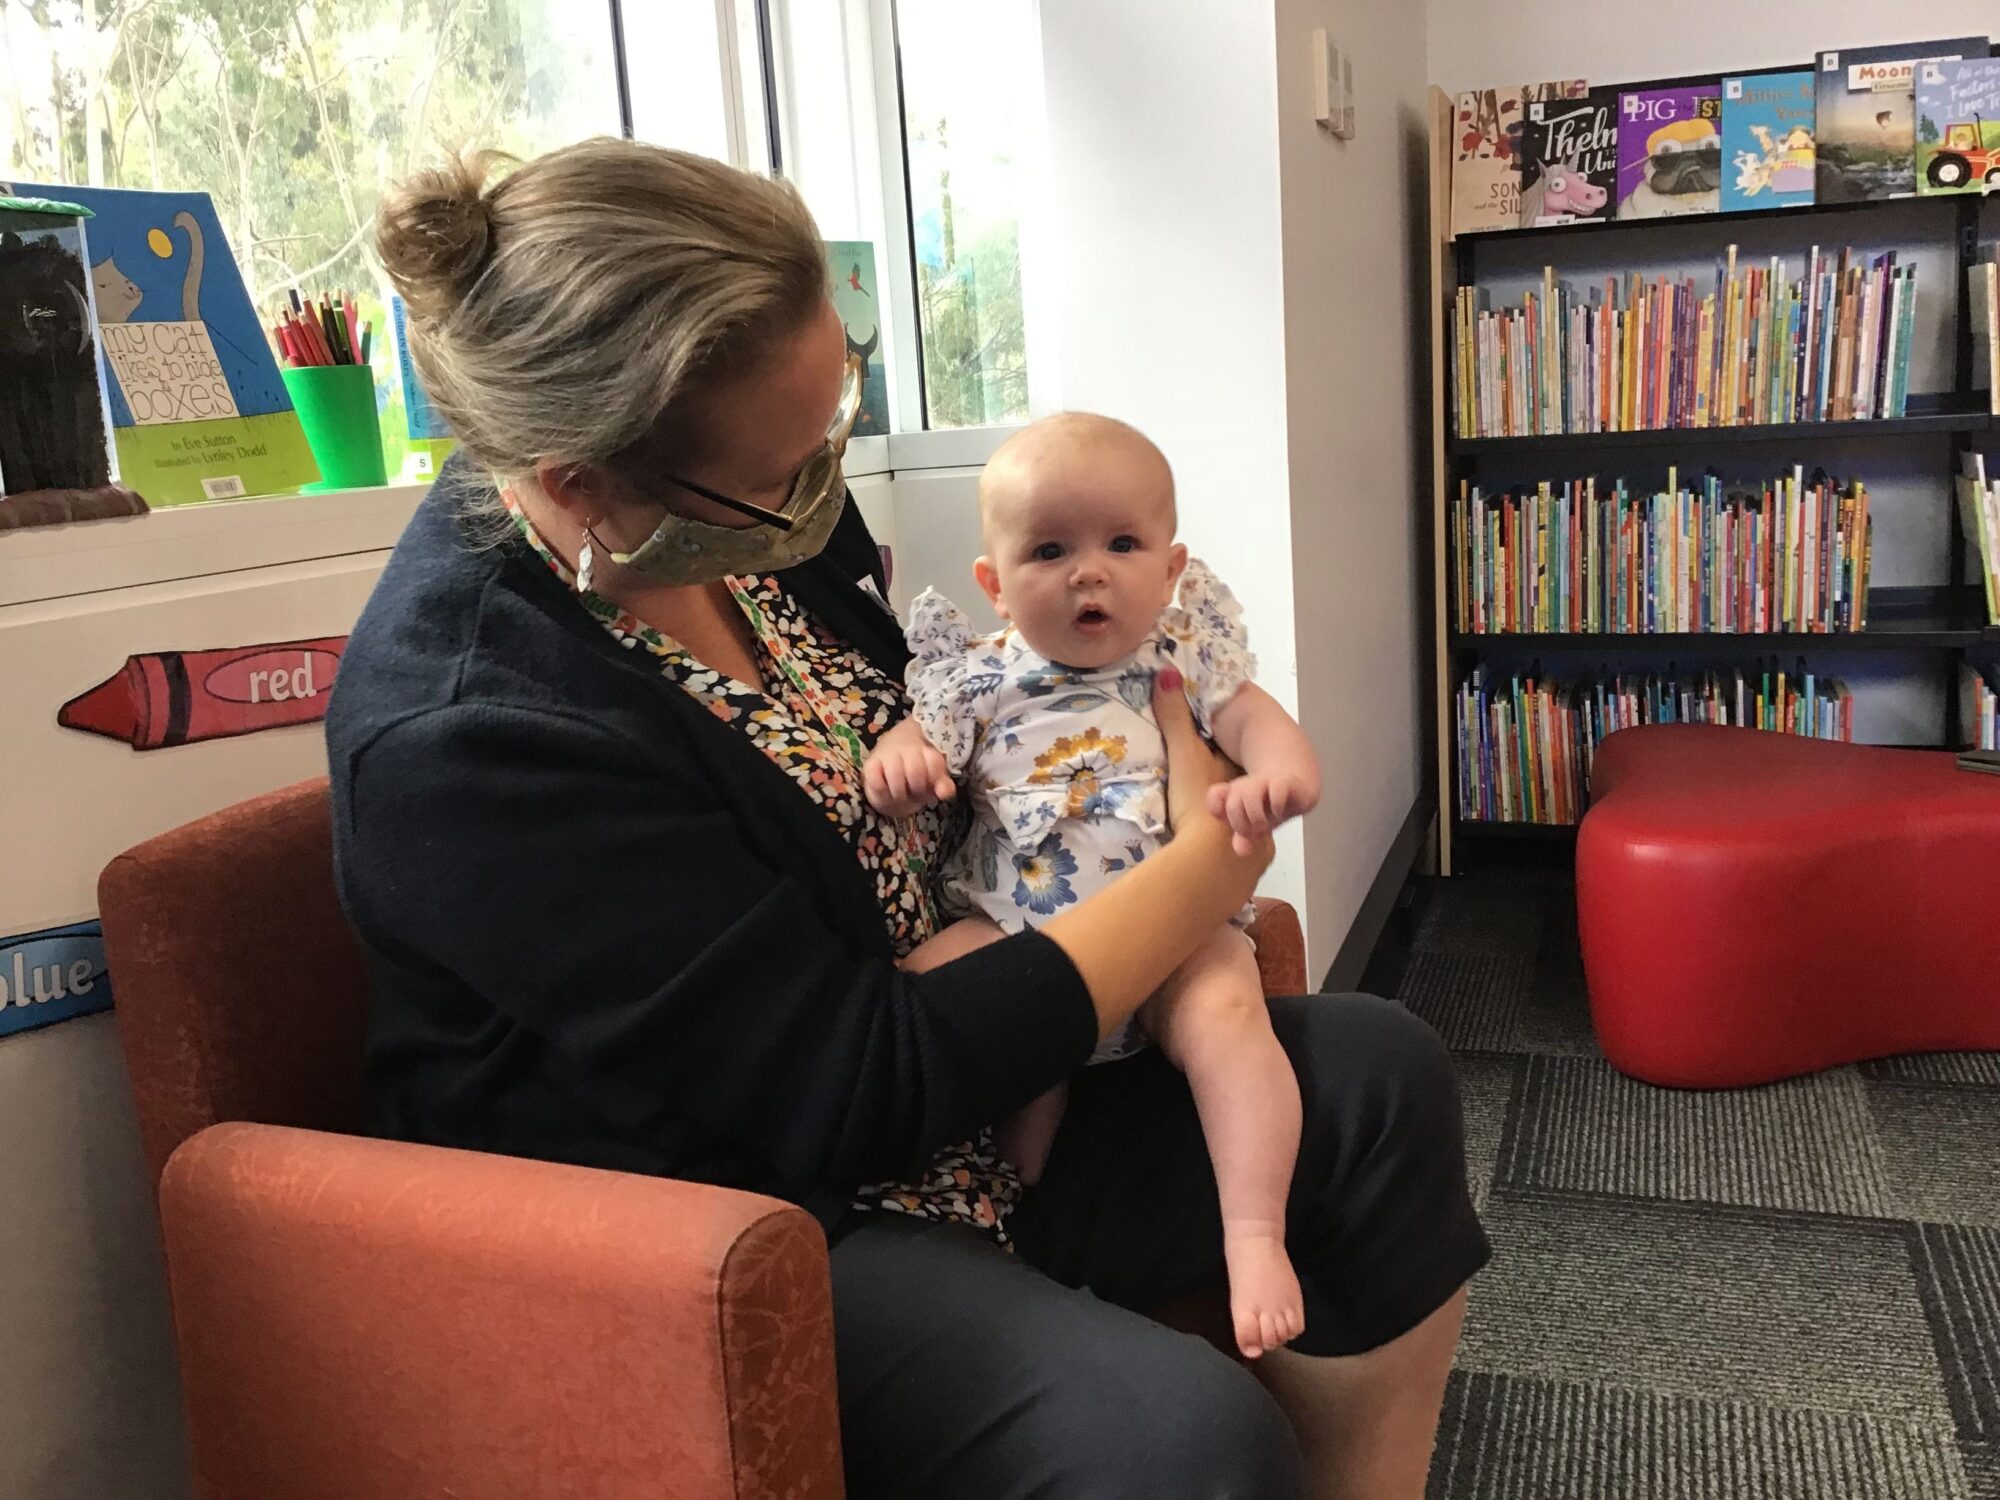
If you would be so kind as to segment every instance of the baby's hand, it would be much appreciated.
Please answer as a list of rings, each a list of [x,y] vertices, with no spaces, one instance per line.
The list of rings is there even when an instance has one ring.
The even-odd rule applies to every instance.
[[[881,738],[863,768],[864,792],[872,808],[887,817],[904,817],[955,795],[955,787],[942,754],[927,742],[911,721],[906,720]]]
[[[1233,846],[1238,854],[1247,854],[1255,842],[1289,819],[1309,813],[1317,804],[1321,792],[1316,778],[1297,772],[1251,772],[1209,788],[1209,813],[1227,822],[1234,833]]]

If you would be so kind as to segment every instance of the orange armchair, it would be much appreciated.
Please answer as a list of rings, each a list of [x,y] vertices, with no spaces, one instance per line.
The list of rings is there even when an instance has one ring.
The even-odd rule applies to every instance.
[[[98,891],[119,1024],[149,1164],[156,1177],[196,1476],[201,1500],[405,1500],[414,1495],[792,1500],[842,1495],[829,1278],[821,1229],[805,1212],[779,1201],[703,1185],[358,1137],[366,966],[334,898],[326,782],[320,779],[241,804],[142,844],[106,867]],[[1256,935],[1267,992],[1305,991],[1304,952],[1296,915],[1281,902],[1262,902]]]

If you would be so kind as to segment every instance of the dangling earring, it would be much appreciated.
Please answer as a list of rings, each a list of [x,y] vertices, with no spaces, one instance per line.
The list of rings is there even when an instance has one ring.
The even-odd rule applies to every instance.
[[[576,593],[583,594],[591,591],[595,561],[590,524],[584,526],[584,537],[579,554],[574,583]]]

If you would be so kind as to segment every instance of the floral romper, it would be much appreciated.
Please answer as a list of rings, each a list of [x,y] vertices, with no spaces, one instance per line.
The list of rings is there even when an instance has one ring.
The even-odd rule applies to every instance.
[[[1168,840],[1165,746],[1151,708],[1155,674],[1166,664],[1179,666],[1199,728],[1209,734],[1214,717],[1256,671],[1239,605],[1229,590],[1199,560],[1188,561],[1176,599],[1138,650],[1120,662],[1084,671],[1040,657],[1011,626],[994,637],[979,636],[957,607],[932,590],[917,598],[907,634],[914,656],[907,673],[912,715],[971,795],[973,831],[943,869],[945,897],[956,910],[983,916],[1009,933],[1038,926],[1150,855]],[[1091,1061],[1112,1061],[1147,1044],[1134,1022],[1100,1044]],[[1247,906],[1239,926],[1255,914]]]
[[[896,956],[901,958],[937,932],[940,922],[928,879],[933,854],[948,842],[950,809],[934,808],[902,821],[883,817],[870,807],[862,790],[862,763],[879,736],[905,715],[907,700],[902,686],[857,650],[825,631],[772,577],[727,578],[727,585],[753,631],[767,687],[760,690],[702,665],[670,639],[593,591],[578,595],[581,604],[623,648],[650,653],[665,675],[774,761],[826,815],[850,846],[870,879]],[[855,1208],[879,1208],[972,1227],[1006,1244],[1005,1220],[1021,1194],[1018,1174],[996,1153],[989,1130],[939,1154],[916,1183],[871,1185],[858,1190]],[[528,544],[573,590],[574,576],[509,498],[507,508]]]

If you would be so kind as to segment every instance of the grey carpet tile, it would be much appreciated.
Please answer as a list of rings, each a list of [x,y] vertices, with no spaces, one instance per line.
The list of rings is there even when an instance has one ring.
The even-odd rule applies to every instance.
[[[1577,964],[1573,975],[1545,959],[1538,959],[1530,984],[1517,1011],[1515,1041],[1517,1049],[1524,1052],[1595,1058],[1603,1056],[1594,1035],[1581,967]]]
[[[1917,1286],[1906,1226],[1859,1219],[1525,1190],[1496,1184],[1483,1215],[1496,1257],[1472,1285],[1459,1366],[1469,1371],[1621,1385],[1671,1395],[1812,1408],[1923,1426],[1952,1421],[1942,1375]]]
[[[1483,1209],[1491,1188],[1495,1163],[1508,1116],[1527,1064],[1526,1058],[1511,1054],[1460,1053],[1456,1058],[1465,1123],[1468,1169],[1475,1206]]]
[[[1517,1051],[1521,1011],[1532,977],[1532,957],[1421,948],[1412,954],[1398,996],[1409,1009],[1432,1025],[1454,1051]]]
[[[1924,1224],[1913,1227],[1913,1252],[1920,1295],[1928,1317],[1950,1404],[1961,1438],[1970,1444],[1984,1444],[1988,1460],[2000,1461],[2000,1230]]]
[[[1949,1430],[1844,1413],[1667,1395],[1619,1387],[1460,1375],[1449,1390],[1428,1494],[1431,1500],[1655,1500],[1911,1500],[1976,1500]]]
[[[1886,1168],[1890,1211],[1903,1218],[2000,1227],[2000,1091],[1871,1082],[1864,1084]]]
[[[1413,948],[1442,952],[1471,953],[1524,957],[1534,954],[1541,943],[1545,913],[1553,894],[1560,890],[1560,882],[1538,875],[1509,873],[1475,874],[1426,883],[1427,902],[1416,927]]]
[[[1971,1500],[2000,1500],[2000,1444],[1974,1444],[1961,1444],[1961,1451],[1969,1482]]]
[[[1705,1092],[1662,1089],[1628,1079],[1597,1058],[1535,1057],[1528,1059],[1521,1101],[1497,1162],[1496,1181],[1509,1185],[1871,1216],[1883,1214],[1888,1195],[1864,1085],[1851,1070],[1840,1070],[1755,1089]]]
[[[1947,1053],[1913,1054],[1868,1062],[1860,1065],[1861,1074],[1870,1080],[1977,1086],[2000,1088],[2000,1052],[1959,1052]]]
[[[1979,1500],[1948,1426],[1873,1418],[1860,1414],[1669,1395],[1609,1385],[1553,1382],[1460,1372],[1448,1389],[1426,1500],[1779,1500]]]

